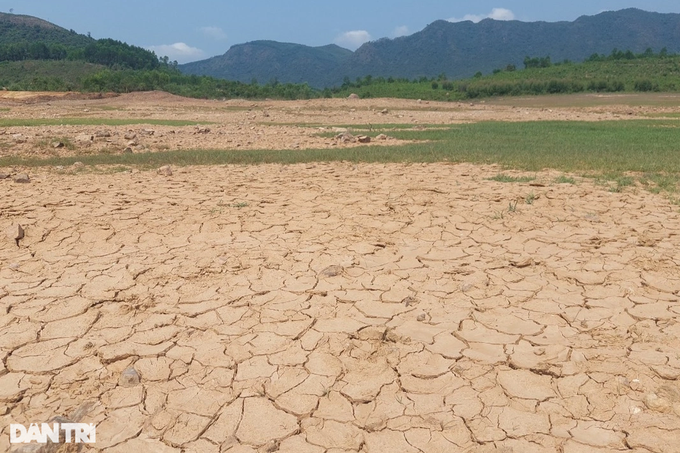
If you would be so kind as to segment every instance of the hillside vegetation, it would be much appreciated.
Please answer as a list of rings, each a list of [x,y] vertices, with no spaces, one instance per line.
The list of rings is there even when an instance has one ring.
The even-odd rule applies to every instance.
[[[344,96],[355,93],[364,98],[377,97],[396,97],[445,101],[471,99],[494,96],[508,96],[595,92],[635,92],[658,91],[672,92],[680,90],[680,55],[670,55],[663,48],[657,55],[650,49],[640,54],[635,54],[630,51],[624,52],[614,49],[609,56],[595,54],[582,64],[567,61],[552,63],[550,57],[525,57],[524,69],[517,69],[513,64],[494,70],[492,74],[484,76],[479,72],[472,78],[454,81],[448,79],[445,74],[429,79],[424,77],[416,80],[364,77],[353,82],[346,79],[342,86],[325,92],[335,96]]]

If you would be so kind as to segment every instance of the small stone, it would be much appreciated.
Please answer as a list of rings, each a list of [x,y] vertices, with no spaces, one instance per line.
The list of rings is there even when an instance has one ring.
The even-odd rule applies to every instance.
[[[66,145],[64,143],[59,141],[56,141],[52,143],[52,147],[56,149],[61,148],[62,148]]]
[[[418,314],[417,321],[420,322],[424,322],[426,319],[427,315],[423,313],[419,315]]]
[[[128,133],[124,135],[124,139],[127,140],[133,140],[137,138],[137,135],[134,133]]]
[[[132,367],[130,367],[123,371],[120,378],[119,383],[120,387],[129,388],[134,387],[140,384],[141,378],[138,372]]]
[[[348,99],[358,99],[360,98],[359,95],[355,94],[356,93],[351,93],[348,97]]]
[[[519,268],[523,268],[531,266],[534,262],[532,258],[526,257],[528,258],[522,258],[515,260],[511,260],[510,263],[513,267]]]
[[[25,233],[23,228],[21,225],[17,224],[13,224],[8,228],[6,230],[6,234],[9,239],[15,241],[19,242],[18,241],[24,238]]]
[[[0,180],[6,179],[10,177],[10,174],[6,173],[0,173]]]
[[[12,136],[16,144],[17,143],[26,143],[28,139],[21,134],[15,134]]]
[[[164,166],[163,166],[158,169],[157,172],[159,175],[168,176],[172,176],[173,174],[171,167],[168,165]]]
[[[360,143],[369,143],[371,142],[371,138],[369,136],[361,135],[362,136],[358,136],[357,139]]]
[[[333,277],[341,275],[344,271],[344,267],[337,265],[333,265],[328,267],[321,271],[321,275],[328,277]]]
[[[127,147],[133,147],[138,145],[138,142],[136,140],[132,140],[127,143]]]
[[[140,132],[145,135],[150,135],[150,136],[155,134],[155,130],[149,129],[144,129]]]
[[[656,394],[652,393],[645,396],[644,401],[645,406],[649,409],[657,412],[664,413],[670,413],[672,409],[672,405],[667,399],[660,397]]]
[[[377,139],[375,140],[383,141],[387,140],[389,137],[387,135],[383,134],[380,134],[375,137]]]
[[[200,126],[196,128],[196,133],[199,134],[207,134],[211,132],[211,128],[203,127]]]
[[[17,174],[14,178],[14,182],[17,183],[30,183],[30,178],[28,174],[23,173],[21,174]]]
[[[384,115],[389,113],[388,109],[383,109],[380,113]]]
[[[95,137],[100,138],[107,138],[111,137],[111,133],[108,131],[104,130],[100,130],[95,132]]]
[[[348,132],[342,132],[336,136],[336,140],[343,143],[351,143],[356,142],[356,137],[355,137],[351,134]]]
[[[73,168],[79,168],[84,167],[84,163],[79,161],[75,162],[72,165]]]
[[[75,139],[77,142],[82,143],[91,143],[94,139],[93,135],[87,134],[81,134],[77,136],[76,135]]]
[[[132,148],[128,147],[126,147],[123,151],[123,153],[133,153],[133,152]]]
[[[401,302],[407,307],[418,303],[418,301],[415,297],[411,296],[406,296]]]

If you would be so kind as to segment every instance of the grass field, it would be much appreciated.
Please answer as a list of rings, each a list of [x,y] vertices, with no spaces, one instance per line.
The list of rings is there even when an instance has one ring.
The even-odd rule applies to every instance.
[[[634,183],[628,173],[635,173],[635,181],[653,191],[677,192],[680,178],[680,122],[673,120],[632,120],[597,122],[485,122],[452,126],[431,130],[403,130],[387,124],[379,126],[391,130],[390,134],[396,138],[418,142],[397,146],[374,146],[318,150],[218,150],[170,151],[159,153],[115,154],[40,159],[9,157],[0,159],[0,166],[66,166],[78,161],[88,165],[106,165],[131,166],[245,164],[274,163],[288,164],[323,161],[378,162],[466,162],[484,164],[499,164],[506,168],[533,171],[551,169],[598,178],[616,183],[611,190],[619,190]],[[376,128],[365,133],[376,136],[382,129]],[[91,119],[73,119],[74,124],[91,121]],[[366,125],[356,125],[355,130],[366,130]],[[139,120],[144,123],[151,124],[150,120]],[[44,120],[33,120],[43,125]]]

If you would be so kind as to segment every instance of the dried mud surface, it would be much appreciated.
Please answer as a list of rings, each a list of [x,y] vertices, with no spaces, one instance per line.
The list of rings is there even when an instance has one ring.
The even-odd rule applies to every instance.
[[[87,408],[80,421],[97,424],[97,444],[83,451],[121,452],[285,452],[289,453],[392,452],[674,452],[680,449],[680,253],[680,214],[665,198],[642,191],[614,193],[585,179],[574,185],[553,182],[560,173],[542,172],[532,185],[489,181],[500,169],[491,165],[331,164],[191,167],[174,169],[171,174],[135,170],[118,173],[64,173],[47,169],[33,170],[28,185],[0,179],[0,242],[0,452],[9,450],[9,423],[39,423]],[[334,104],[317,101],[332,125]],[[164,100],[147,101],[149,110],[171,107]],[[486,107],[484,115],[510,115],[513,111]],[[417,120],[429,123],[442,112],[427,112]],[[24,237],[15,242],[15,223],[24,226]],[[17,109],[52,108],[53,101]],[[176,114],[198,119],[200,111]],[[508,202],[518,201],[516,211],[508,213]],[[584,110],[579,115],[604,115]]]
[[[594,105],[586,107],[559,106],[560,97],[553,108],[528,106],[525,98],[514,99],[514,105],[507,104],[508,100],[502,100],[494,104],[484,101],[473,103],[450,103],[387,99],[352,100],[346,99],[295,101],[232,101],[194,100],[157,92],[129,94],[99,99],[87,99],[78,94],[50,96],[46,93],[28,93],[0,92],[0,114],[0,118],[60,120],[68,118],[196,121],[200,126],[171,126],[138,124],[118,126],[91,126],[63,125],[32,127],[19,126],[0,129],[0,157],[15,155],[39,157],[84,155],[97,153],[154,152],[169,150],[213,149],[324,149],[342,147],[365,146],[359,143],[349,143],[327,136],[345,130],[339,126],[356,125],[367,127],[383,124],[403,124],[421,128],[425,125],[440,125],[481,121],[571,120],[590,121],[642,118],[647,114],[677,113],[680,97],[658,95],[657,106],[635,105],[641,101],[632,95],[630,104],[616,104],[627,96],[612,97],[586,96],[568,98]],[[394,145],[400,142],[390,138],[385,140],[372,141],[372,145]],[[65,146],[55,147],[58,142]]]

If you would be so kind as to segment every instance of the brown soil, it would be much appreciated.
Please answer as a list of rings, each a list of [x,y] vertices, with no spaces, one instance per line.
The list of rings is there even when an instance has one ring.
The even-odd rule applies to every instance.
[[[155,120],[178,120],[198,122],[211,131],[199,134],[196,126],[163,126],[142,124],[121,126],[74,126],[10,127],[0,130],[0,156],[17,155],[41,157],[112,153],[202,149],[321,149],[342,146],[364,146],[355,142],[345,143],[327,135],[344,130],[336,126],[349,125],[407,124],[417,128],[430,125],[483,121],[570,120],[599,121],[678,111],[677,106],[633,106],[619,103],[620,98],[594,96],[554,97],[555,107],[548,108],[540,104],[532,106],[523,98],[514,99],[516,105],[509,105],[507,100],[472,103],[444,103],[386,99],[354,100],[266,101],[258,102],[238,100],[224,101],[194,100],[159,92],[104,96],[100,99],[88,99],[86,95],[63,93],[28,93],[0,92],[0,106],[10,111],[0,113],[0,118],[48,119],[71,118]],[[391,145],[399,142],[389,139],[371,143]]]
[[[0,452],[9,450],[9,423],[42,423],[59,414],[97,425],[97,445],[84,451],[127,452],[552,452],[674,452],[680,444],[680,274],[680,214],[665,198],[642,191],[614,193],[583,179],[575,185],[554,183],[557,173],[544,171],[532,185],[488,181],[499,169],[489,165],[326,164],[194,167],[106,174],[35,170],[28,185],[0,179],[0,265]],[[34,104],[12,103],[3,115],[26,118],[47,115],[179,119],[215,122],[209,134],[193,134],[194,128],[155,128],[154,135],[137,136],[143,147],[214,147],[230,142],[257,147],[313,146],[315,139],[306,128],[268,125],[275,122],[318,123],[328,126],[363,122],[424,124],[485,119],[605,119],[624,114],[631,106],[542,108],[391,101],[229,102],[190,101],[156,93],[97,100],[68,100]],[[21,147],[27,153],[38,134],[81,134],[90,128],[8,128],[32,138]],[[17,241],[16,223],[22,225],[25,236]],[[72,415],[82,407],[91,409],[82,417]],[[107,128],[120,135],[128,128]]]

